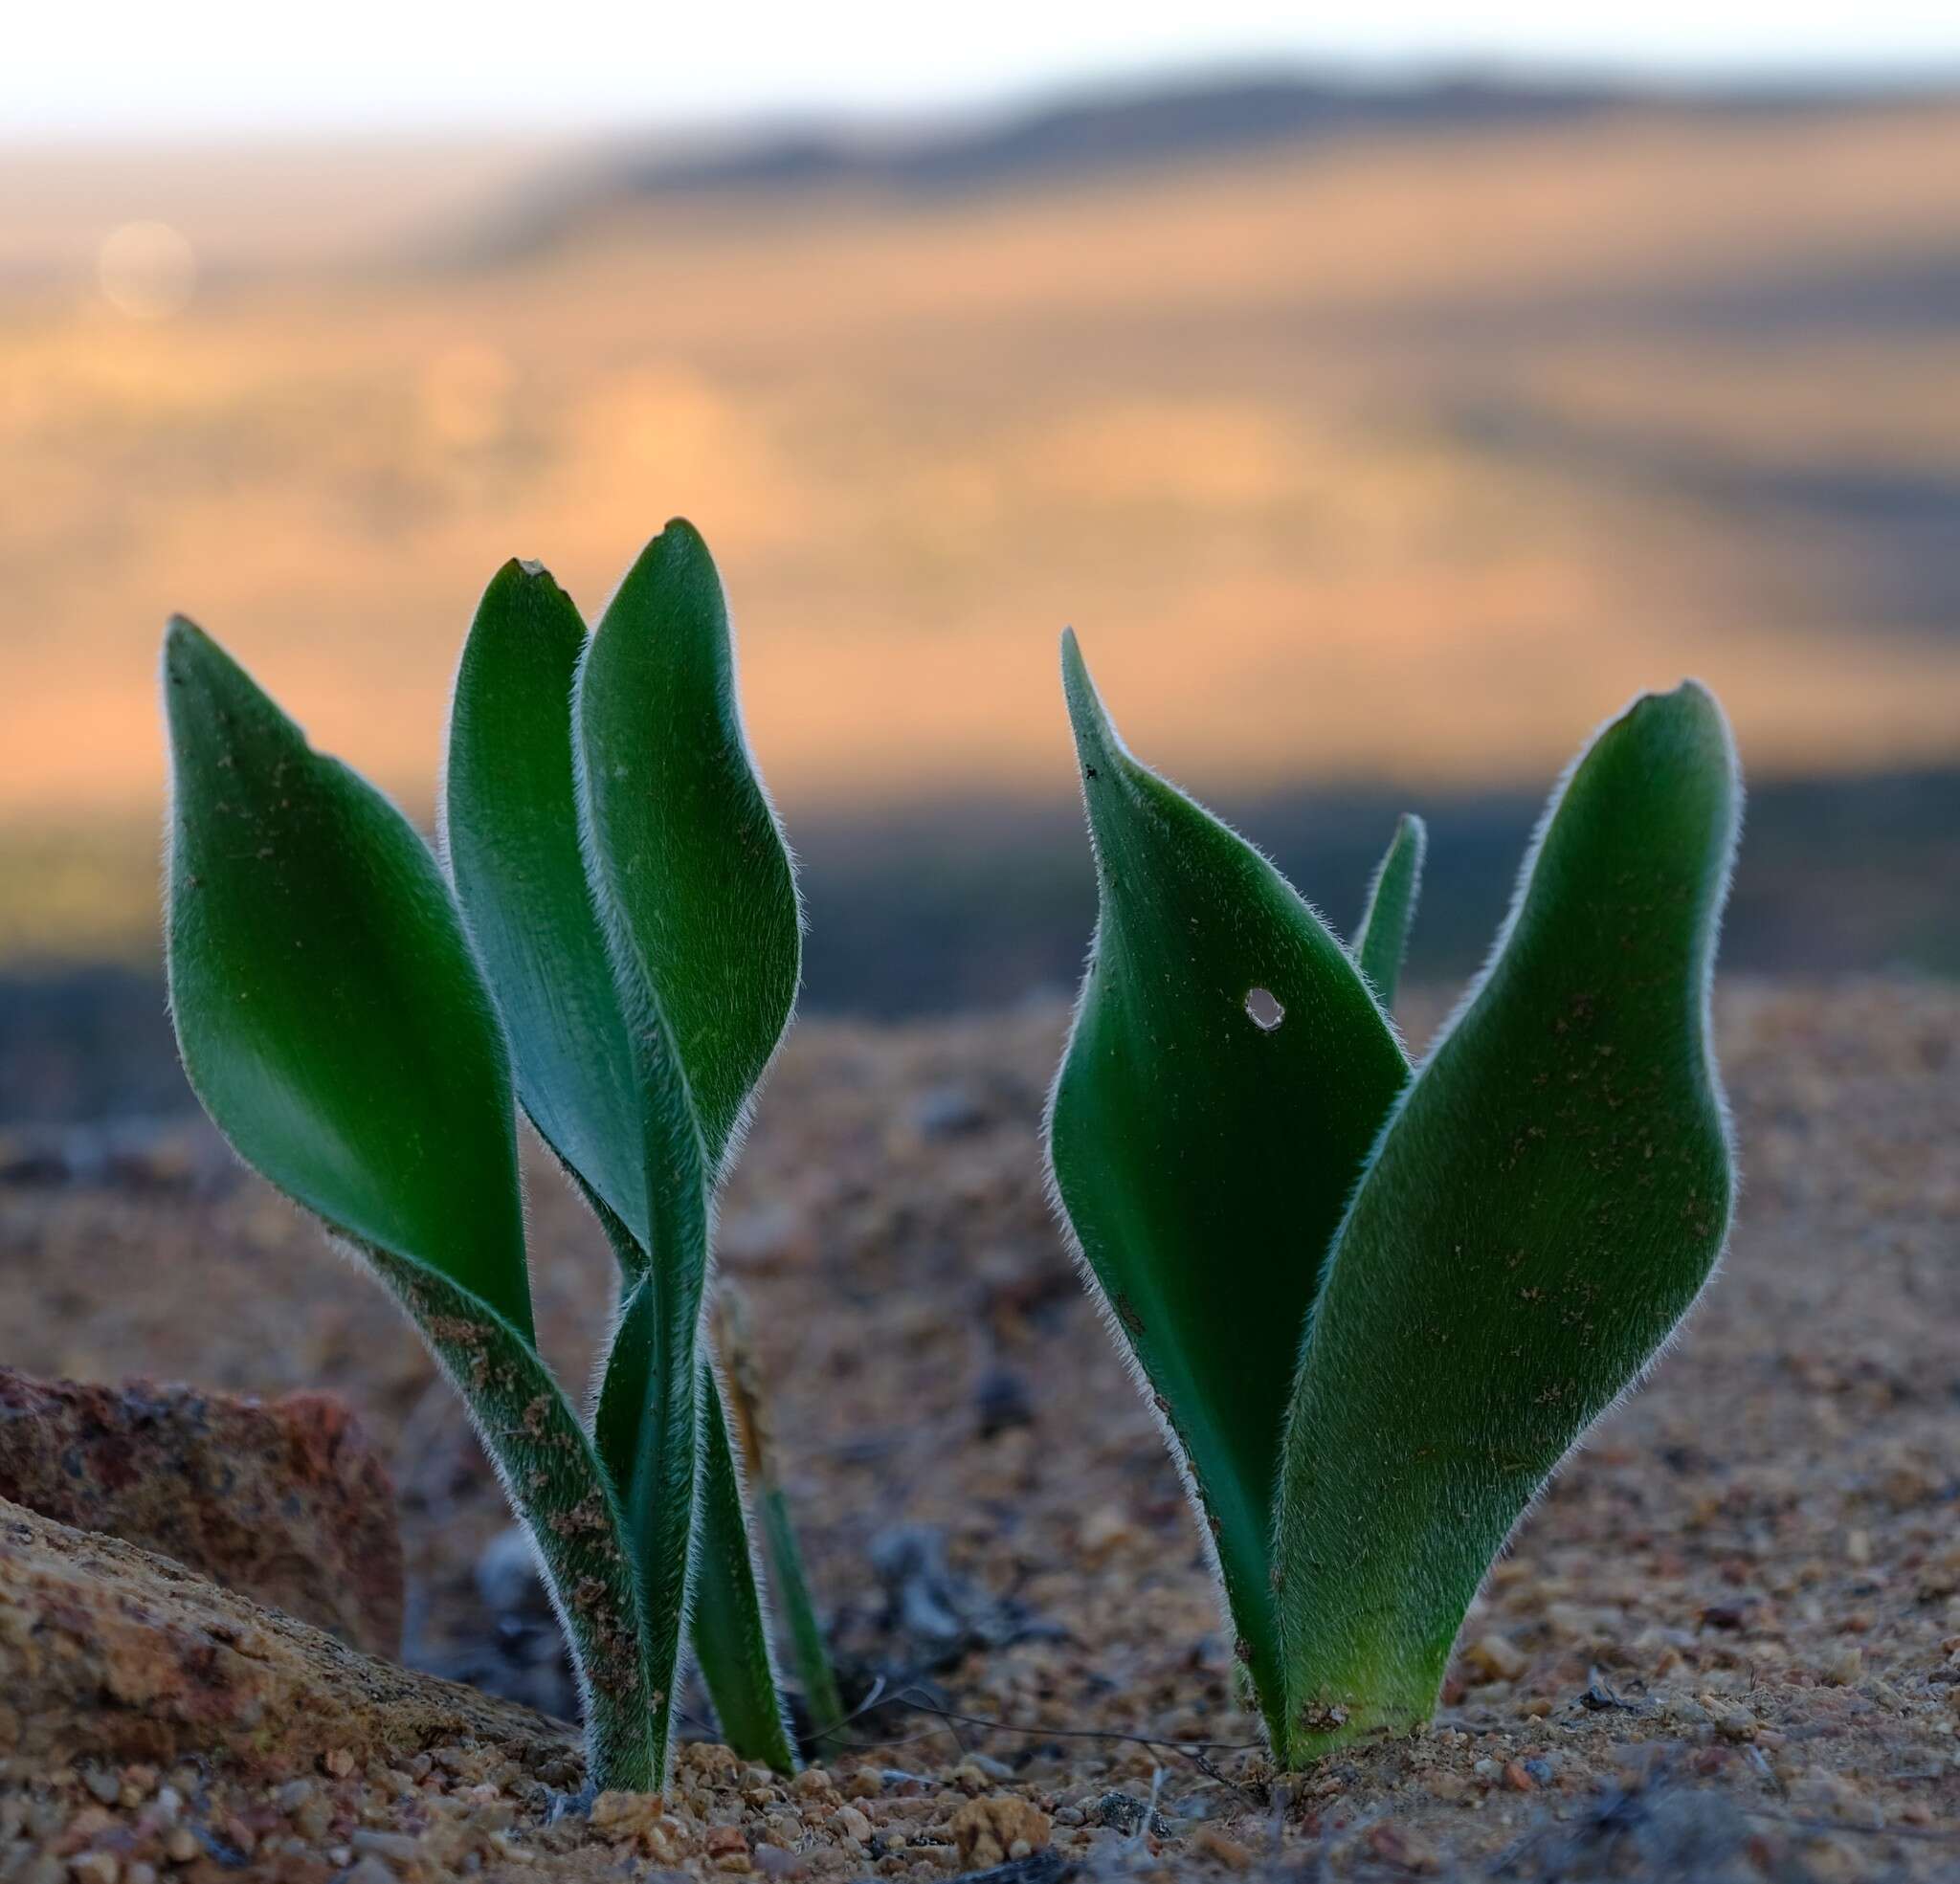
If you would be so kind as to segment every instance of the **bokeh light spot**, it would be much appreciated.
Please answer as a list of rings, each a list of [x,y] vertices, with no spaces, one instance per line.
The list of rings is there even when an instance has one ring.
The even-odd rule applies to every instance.
[[[132,320],[158,321],[176,315],[188,305],[195,291],[198,273],[196,255],[187,236],[171,225],[158,221],[134,221],[118,226],[105,236],[98,253],[98,282],[104,298],[117,312]]]

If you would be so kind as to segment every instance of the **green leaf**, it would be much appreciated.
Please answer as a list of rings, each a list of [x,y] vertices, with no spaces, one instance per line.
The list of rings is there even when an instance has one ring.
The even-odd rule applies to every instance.
[[[781,1773],[795,1770],[795,1754],[785,1726],[740,1480],[728,1452],[727,1427],[718,1381],[705,1357],[697,1358],[693,1393],[677,1397],[661,1388],[684,1363],[672,1342],[672,1323],[660,1311],[657,1264],[630,1285],[605,1366],[595,1424],[597,1451],[612,1483],[622,1488],[627,1524],[640,1564],[643,1607],[655,1629],[652,1656],[656,1678],[674,1691],[680,1638],[672,1624],[690,1596],[690,1637],[725,1740],[743,1758],[764,1761]],[[689,1446],[672,1444],[673,1424],[692,1408],[701,1426]],[[662,1741],[672,1724],[663,1712]]]
[[[708,1456],[697,1491],[703,1529],[697,1555],[690,1607],[690,1638],[727,1743],[745,1759],[765,1761],[779,1771],[794,1771],[794,1751],[783,1728],[782,1703],[769,1652],[767,1624],[739,1483],[716,1479],[717,1464]],[[621,1267],[629,1297],[650,1263],[625,1226],[574,1173],[574,1181],[600,1220]],[[707,1432],[726,1424],[718,1378],[705,1363],[700,1374],[701,1420]],[[610,1379],[615,1363],[626,1369],[613,1392],[647,1391],[640,1363],[614,1342],[609,1354],[605,1378]],[[622,1425],[616,1467],[618,1484],[632,1483],[639,1439],[637,1425]],[[629,1389],[624,1384],[631,1377],[641,1384]]]
[[[1366,979],[1373,986],[1385,1009],[1392,1008],[1417,898],[1426,848],[1426,828],[1420,817],[1405,813],[1371,883],[1362,922],[1355,935],[1352,953]]]
[[[493,1011],[446,884],[424,842],[382,794],[338,761],[313,751],[297,725],[202,632],[180,618],[167,632],[163,661],[173,782],[168,880],[168,960],[172,1009],[188,1075],[206,1109],[240,1154],[287,1194],[356,1242],[393,1251],[448,1277],[531,1339],[510,1076]]]
[[[594,1432],[598,1453],[612,1484],[618,1489],[637,1567],[650,1671],[662,1698],[656,1732],[663,1758],[669,1744],[695,1540],[696,1478],[700,1447],[698,1361],[685,1310],[676,1311],[657,1260],[629,1288],[602,1378]]]
[[[1281,1757],[1296,1763],[1343,1737],[1419,1722],[1432,1709],[1456,1633],[1487,1567],[1547,1477],[1587,1427],[1637,1379],[1705,1283],[1727,1231],[1733,1186],[1729,1142],[1707,1027],[1713,955],[1738,825],[1740,787],[1727,728],[1712,698],[1691,683],[1667,696],[1644,698],[1600,733],[1552,802],[1494,961],[1397,1107],[1342,1228],[1316,1307],[1286,1436],[1277,1548],[1289,1711]]]
[[[640,1105],[633,1056],[612,967],[590,890],[580,845],[571,722],[573,688],[588,634],[574,603],[543,568],[514,561],[499,571],[483,596],[462,655],[452,706],[444,795],[446,847],[456,891],[508,1034],[520,1099],[544,1140],[642,1245],[649,1235]]]
[[[668,1561],[681,1533],[682,1438],[724,1419],[711,1370],[696,1369],[708,1257],[706,1201],[786,1026],[800,975],[800,918],[788,852],[748,754],[739,717],[730,630],[719,576],[697,533],[678,520],[643,551],[608,609],[580,666],[572,720],[587,871],[622,996],[642,1101],[654,1261],[637,1305],[632,1298],[607,1370],[600,1420],[637,1387],[660,1403],[643,1413],[633,1439],[631,1509],[650,1572]],[[728,1732],[757,1758],[780,1759],[764,1723],[781,1720],[775,1688],[755,1686],[768,1665],[750,1553],[722,1548],[704,1532],[707,1569],[695,1591],[697,1650]],[[643,1371],[627,1342],[648,1342],[658,1363]],[[727,1512],[720,1505],[702,1521],[721,1525]]]
[[[824,1632],[811,1590],[788,1500],[776,1474],[764,1397],[760,1391],[754,1353],[746,1335],[746,1315],[738,1293],[724,1285],[717,1297],[715,1320],[717,1344],[727,1375],[727,1398],[753,1510],[759,1519],[770,1581],[788,1626],[792,1659],[805,1702],[811,1740],[820,1743],[843,1727],[845,1716]]]
[[[164,670],[173,765],[168,940],[173,1013],[189,1079],[216,1123],[247,1160],[355,1248],[407,1311],[459,1394],[542,1557],[585,1693],[590,1764],[595,1784],[647,1789],[660,1783],[664,1755],[650,1731],[659,1701],[645,1657],[637,1584],[617,1504],[591,1444],[532,1344],[509,1080],[501,1039],[456,910],[427,848],[389,803],[339,762],[312,752],[297,728],[219,649],[188,623],[175,622],[166,641]]]
[[[574,685],[588,638],[575,606],[545,570],[514,562],[500,571],[482,599],[459,670],[451,721],[446,801],[450,868],[510,1037],[522,1102],[603,1223],[630,1289],[646,1272],[655,1234],[646,1191],[644,1120],[634,1046],[581,852],[572,719]],[[709,1535],[700,1552],[692,1606],[692,1638],[730,1743],[745,1757],[779,1762],[787,1752],[746,1542],[737,1554]],[[613,1468],[623,1496],[633,1501],[645,1407],[631,1401],[655,1390],[650,1357],[629,1346],[654,1330],[651,1297],[620,1324],[631,1332],[606,1404]],[[679,1470],[642,1484],[637,1549],[650,1560],[667,1553],[669,1568],[653,1570],[656,1602],[672,1601],[676,1536],[667,1500],[678,1495]],[[711,1401],[697,1413],[703,1423],[722,1417],[712,1374],[702,1375]],[[702,1234],[692,1219],[675,1237],[683,1251]],[[668,1409],[675,1422],[686,1419],[685,1398]],[[672,1452],[657,1427],[647,1442]]]
[[[546,1582],[572,1652],[584,1705],[590,1781],[598,1789],[656,1790],[665,1782],[671,1689],[650,1667],[638,1579],[622,1511],[590,1437],[537,1353],[480,1301],[429,1272],[384,1251],[368,1250],[369,1262],[416,1323],[448,1379],[460,1394],[516,1511],[523,1519],[546,1569]]]
[[[784,1718],[769,1644],[741,1474],[733,1452],[722,1395],[710,1365],[703,1360],[700,1564],[701,1595],[716,1592],[709,1602],[698,1595],[693,1626],[695,1650],[724,1738],[746,1757],[762,1760],[782,1774],[796,1770],[795,1750]]]
[[[1064,640],[1064,673],[1102,895],[1097,940],[1050,1110],[1050,1155],[1058,1192],[1081,1252],[1187,1465],[1213,1538],[1244,1657],[1269,1717],[1280,1709],[1278,1627],[1267,1579],[1281,1438],[1309,1301],[1347,1199],[1409,1069],[1399,1045],[1349,955],[1276,870],[1236,834],[1131,757],[1109,725],[1071,635]]]
[[[786,1615],[795,1671],[808,1712],[811,1739],[819,1744],[834,1738],[846,1723],[845,1710],[837,1688],[825,1633],[812,1595],[792,1517],[783,1488],[772,1482],[760,1487],[756,1499],[771,1578]]]
[[[590,644],[578,688],[577,738],[593,881],[616,960],[642,986],[680,1059],[712,1172],[720,1172],[754,1089],[775,1053],[794,1003],[800,972],[800,915],[788,852],[748,752],[739,714],[729,621],[719,575],[698,533],[678,519],[648,545],[616,592]]]

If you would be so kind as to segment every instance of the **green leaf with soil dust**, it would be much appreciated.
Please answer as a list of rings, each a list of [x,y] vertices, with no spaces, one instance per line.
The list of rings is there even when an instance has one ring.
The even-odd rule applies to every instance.
[[[241,1155],[353,1247],[411,1316],[458,1393],[545,1562],[586,1696],[588,1745],[595,1784],[645,1790],[661,1783],[665,1753],[651,1730],[661,1700],[643,1653],[638,1587],[617,1504],[590,1442],[533,1346],[509,1079],[501,1039],[456,907],[426,846],[391,805],[341,763],[312,750],[298,728],[210,638],[181,620],[166,637],[164,675],[173,764],[167,927],[172,1009],[187,1071],[202,1102]]]
[[[1694,684],[1642,698],[1598,735],[1552,801],[1496,957],[1397,1106],[1342,1227],[1316,1305],[1288,1425],[1276,1546],[1290,1716],[1280,1757],[1295,1764],[1344,1737],[1419,1723],[1433,1707],[1456,1633],[1490,1563],[1559,1459],[1649,1362],[1706,1282],[1727,1231],[1733,1186],[1729,1141],[1707,1027],[1712,961],[1739,821],[1740,785],[1727,728],[1713,698]]]

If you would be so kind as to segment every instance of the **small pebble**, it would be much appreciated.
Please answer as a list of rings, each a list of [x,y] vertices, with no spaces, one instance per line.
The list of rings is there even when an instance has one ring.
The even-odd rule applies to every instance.
[[[1013,1429],[1028,1427],[1034,1423],[1035,1413],[1028,1384],[1019,1373],[1010,1368],[997,1366],[988,1370],[977,1383],[973,1396],[980,1438],[989,1439]]]
[[[1465,1651],[1464,1658],[1478,1674],[1481,1682],[1514,1681],[1525,1673],[1528,1665],[1527,1655],[1506,1637],[1494,1633],[1481,1637]]]
[[[349,1839],[350,1848],[358,1853],[407,1863],[416,1861],[420,1854],[418,1841],[408,1834],[365,1829],[355,1829]]]
[[[1254,1855],[1251,1850],[1214,1826],[1202,1826],[1194,1834],[1192,1842],[1196,1850],[1234,1872],[1241,1872],[1250,1868]]]

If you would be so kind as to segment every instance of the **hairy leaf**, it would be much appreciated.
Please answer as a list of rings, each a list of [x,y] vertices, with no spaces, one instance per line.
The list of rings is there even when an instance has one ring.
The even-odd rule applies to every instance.
[[[717,1171],[789,1020],[800,975],[800,918],[790,859],[769,803],[753,767],[740,720],[729,621],[719,575],[698,533],[678,519],[648,545],[617,591],[592,639],[578,690],[577,734],[594,882],[617,957],[646,990],[679,1053],[710,1164]]]
[[[1419,1722],[1433,1706],[1453,1641],[1487,1566],[1559,1459],[1655,1355],[1704,1284],[1726,1233],[1732,1195],[1731,1153],[1707,1029],[1713,954],[1738,822],[1739,786],[1728,732],[1714,700],[1693,684],[1641,700],[1601,732],[1553,800],[1494,962],[1397,1106],[1340,1232],[1316,1306],[1286,1436],[1277,1545],[1289,1710],[1281,1756],[1297,1762],[1345,1735]]]
[[[408,1312],[459,1393],[543,1558],[585,1692],[589,1748],[595,1784],[644,1789],[659,1784],[664,1754],[651,1732],[659,1701],[645,1660],[638,1589],[618,1509],[591,1444],[532,1345],[508,1075],[500,1038],[453,904],[426,847],[390,804],[344,765],[310,749],[299,730],[207,636],[179,621],[166,639],[165,677],[173,763],[168,943],[174,1015],[188,1074],[213,1119],[246,1159],[356,1249]]]
[[[446,884],[424,842],[382,794],[335,759],[314,752],[299,729],[229,656],[189,622],[174,621],[166,639],[163,668],[172,760],[167,950],[172,1008],[188,1075],[207,1110],[242,1156],[289,1195],[358,1243],[388,1249],[436,1271],[490,1306],[528,1340],[531,1332],[509,1071],[492,1009]]]
[[[794,1771],[796,1761],[779,1696],[749,1527],[749,1513],[718,1384],[707,1362],[702,1361],[700,1572],[701,1588],[718,1590],[718,1599],[704,1607],[698,1599],[693,1627],[696,1650],[721,1728],[731,1745],[781,1772]]]
[[[679,1529],[672,1467],[677,1457],[657,1452],[675,1412],[656,1387],[657,1368],[679,1363],[655,1349],[660,1327],[650,1276],[643,1275],[629,1287],[603,1377],[595,1439],[610,1476],[627,1497],[629,1527],[643,1562],[650,1615],[657,1602],[674,1602],[680,1587],[671,1551],[680,1542],[697,1555],[690,1607],[690,1638],[724,1737],[736,1752],[785,1773],[795,1770],[795,1751],[787,1733],[768,1642],[767,1619],[749,1539],[749,1519],[741,1478],[729,1451],[720,1385],[706,1358],[700,1358],[693,1405],[702,1427],[694,1450],[677,1455],[695,1464],[699,1474],[690,1495],[698,1535]],[[678,1638],[662,1636],[662,1653],[678,1653]]]
[[[574,691],[573,736],[588,876],[621,996],[640,1102],[652,1264],[628,1299],[601,1393],[602,1449],[633,1484],[627,1501],[651,1584],[647,1607],[657,1615],[672,1566],[687,1564],[694,1548],[694,1452],[701,1431],[726,1425],[712,1371],[699,1366],[699,1334],[708,1266],[708,1200],[749,1099],[786,1027],[800,970],[800,921],[788,853],[747,753],[737,711],[732,647],[720,580],[699,536],[677,521],[640,555],[588,646]],[[707,1532],[694,1637],[725,1727],[773,1762],[786,1758],[774,1685],[756,1686],[768,1673],[768,1646],[749,1552],[718,1548]],[[723,1527],[741,1497],[739,1482],[720,1476],[711,1458],[702,1491],[715,1504],[702,1520]]]
[[[1242,1651],[1269,1717],[1280,1707],[1278,1631],[1268,1576],[1281,1437],[1307,1309],[1347,1199],[1409,1069],[1399,1045],[1350,957],[1273,866],[1222,824],[1130,757],[1107,720],[1071,635],[1064,641],[1064,674],[1102,896],[1096,943],[1051,1106],[1050,1149],[1056,1186],[1081,1252],[1187,1464],[1214,1540]]]
[[[845,1715],[825,1636],[810,1586],[788,1500],[776,1473],[765,1402],[759,1388],[755,1360],[746,1334],[746,1318],[738,1294],[724,1286],[718,1295],[715,1321],[717,1342],[727,1376],[726,1396],[753,1508],[760,1523],[769,1579],[789,1629],[791,1651],[806,1707],[812,1738],[820,1742],[842,1729]]]
[[[788,1623],[793,1664],[808,1713],[811,1738],[820,1745],[828,1741],[833,1754],[844,1744],[835,1738],[847,1721],[822,1624],[815,1607],[793,1520],[783,1487],[771,1481],[759,1487],[754,1496],[771,1578]]]
[[[588,635],[574,603],[543,568],[513,561],[499,571],[483,596],[462,655],[452,706],[444,799],[447,852],[457,893],[508,1034],[520,1098],[542,1137],[643,1246],[649,1233],[640,1104],[630,1043],[612,966],[589,888],[579,834],[571,722],[573,687]]]
[[[639,1572],[652,1679],[665,1695],[657,1732],[663,1754],[669,1740],[694,1549],[700,1407],[699,1364],[689,1320],[673,1311],[661,1262],[653,1263],[624,1297],[601,1384],[593,1434],[600,1457],[620,1496]]]
[[[1365,913],[1351,950],[1359,967],[1377,994],[1385,1009],[1392,1008],[1417,898],[1426,846],[1426,828],[1420,817],[1405,813],[1371,883]]]
[[[623,1513],[589,1435],[535,1351],[480,1302],[430,1272],[381,1250],[364,1253],[419,1327],[448,1380],[461,1395],[514,1508],[523,1519],[546,1568],[546,1582],[569,1644],[584,1703],[590,1774],[594,1786],[649,1792],[665,1783],[672,1678],[657,1676],[646,1656],[645,1616]]]
[[[704,1449],[696,1489],[702,1526],[690,1600],[690,1639],[725,1740],[742,1758],[764,1761],[782,1773],[795,1770],[794,1750],[783,1727],[782,1704],[769,1650],[767,1618],[749,1538],[749,1518],[743,1485],[725,1448]],[[612,1382],[613,1471],[620,1485],[633,1482],[642,1429],[623,1412],[630,1396],[649,1391],[649,1374],[642,1359],[619,1346],[616,1336],[627,1327],[623,1318],[608,1358],[604,1379]],[[619,1259],[629,1302],[648,1265],[648,1258],[617,1218],[588,1189],[584,1190]],[[720,1382],[712,1366],[702,1362],[698,1385],[699,1413],[705,1434],[727,1426]],[[650,1549],[660,1545],[658,1534],[644,1540]]]
[[[509,1034],[519,1091],[525,1109],[603,1222],[630,1289],[647,1269],[653,1231],[647,1195],[641,1097],[628,1025],[581,853],[572,728],[572,693],[588,636],[575,606],[546,570],[513,561],[497,574],[479,607],[458,673],[448,750],[446,825],[451,867],[463,908]],[[691,1607],[693,1642],[729,1742],[744,1756],[781,1764],[788,1756],[751,1561],[709,1540],[702,1552]],[[632,1496],[642,1408],[621,1413],[615,1381],[612,1414],[620,1495]],[[724,1521],[731,1497],[740,1523],[740,1485],[720,1485],[707,1518]],[[649,1554],[673,1546],[665,1511],[638,1545]],[[717,1383],[704,1372],[702,1423],[722,1418]],[[647,1356],[628,1363],[640,1393],[652,1388]],[[645,1313],[625,1319],[637,1336],[653,1325]]]

